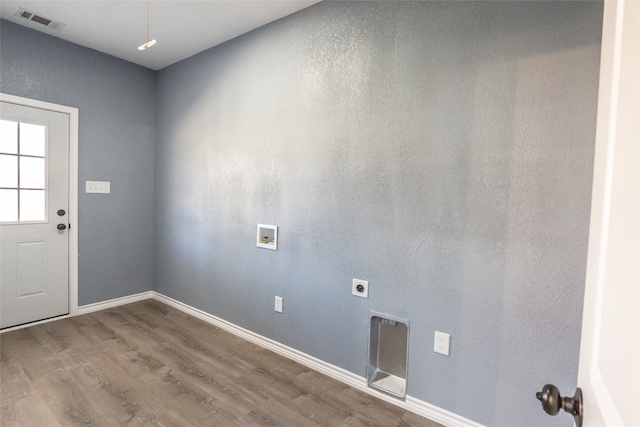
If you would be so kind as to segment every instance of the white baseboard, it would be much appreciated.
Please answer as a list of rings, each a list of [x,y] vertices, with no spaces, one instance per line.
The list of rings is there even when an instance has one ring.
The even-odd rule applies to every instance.
[[[150,291],[123,297],[117,298],[110,300],[81,306],[77,308],[77,313],[71,313],[67,315],[59,316],[39,321],[29,323],[9,328],[1,329],[0,334],[24,328],[38,325],[71,317],[77,315],[81,315],[119,306],[132,303],[146,299],[154,298],[155,292]]]
[[[400,400],[375,390],[368,387],[366,379],[343,369],[265,337],[245,329],[208,313],[161,294],[151,291],[152,298],[242,338],[310,368],[375,397],[449,427],[484,427],[478,423],[408,395],[405,401]]]
[[[448,427],[485,427],[484,425],[461,416],[416,398],[407,395],[406,400],[406,406],[398,405],[410,411]]]
[[[483,425],[408,395],[404,401],[395,398],[368,387],[366,379],[343,369],[270,339],[255,333],[203,311],[161,294],[154,291],[151,291],[78,307],[78,315],[86,314],[147,299],[154,299],[233,334],[239,337],[265,348],[352,387],[399,407],[427,418],[448,427],[483,427]]]
[[[142,300],[154,298],[155,292],[151,291],[144,292],[124,297],[117,298],[106,301],[85,305],[78,307],[78,315],[86,314],[106,309],[137,302]]]

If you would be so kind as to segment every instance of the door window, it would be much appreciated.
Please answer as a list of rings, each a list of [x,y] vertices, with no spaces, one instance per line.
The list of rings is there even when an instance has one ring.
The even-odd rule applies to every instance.
[[[47,129],[45,125],[1,119],[0,124],[0,222],[31,222],[46,221],[46,173]]]

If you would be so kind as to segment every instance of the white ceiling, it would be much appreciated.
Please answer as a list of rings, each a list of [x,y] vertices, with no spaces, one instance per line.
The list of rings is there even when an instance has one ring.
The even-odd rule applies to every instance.
[[[320,0],[253,0],[150,0],[150,39],[156,39],[158,44],[145,51],[139,52],[136,48],[146,41],[147,0],[75,0],[41,0],[19,1],[1,0],[0,5],[0,18],[5,19],[74,43],[100,51],[154,70],[158,70],[207,49],[314,4]],[[60,31],[14,15],[21,7],[42,17],[66,24]]]

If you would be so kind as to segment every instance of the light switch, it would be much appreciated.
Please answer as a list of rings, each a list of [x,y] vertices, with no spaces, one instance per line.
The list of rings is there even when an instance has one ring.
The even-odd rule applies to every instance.
[[[86,193],[110,193],[110,182],[102,181],[86,181]]]

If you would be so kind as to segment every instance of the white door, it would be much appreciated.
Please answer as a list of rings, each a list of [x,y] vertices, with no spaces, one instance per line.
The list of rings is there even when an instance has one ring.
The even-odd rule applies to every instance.
[[[25,106],[3,101],[0,106],[0,329],[62,315],[69,313],[69,162],[70,116],[64,113]]]
[[[595,165],[591,219],[578,385],[583,390],[584,404],[583,427],[617,426],[640,427],[640,1],[605,2]]]

